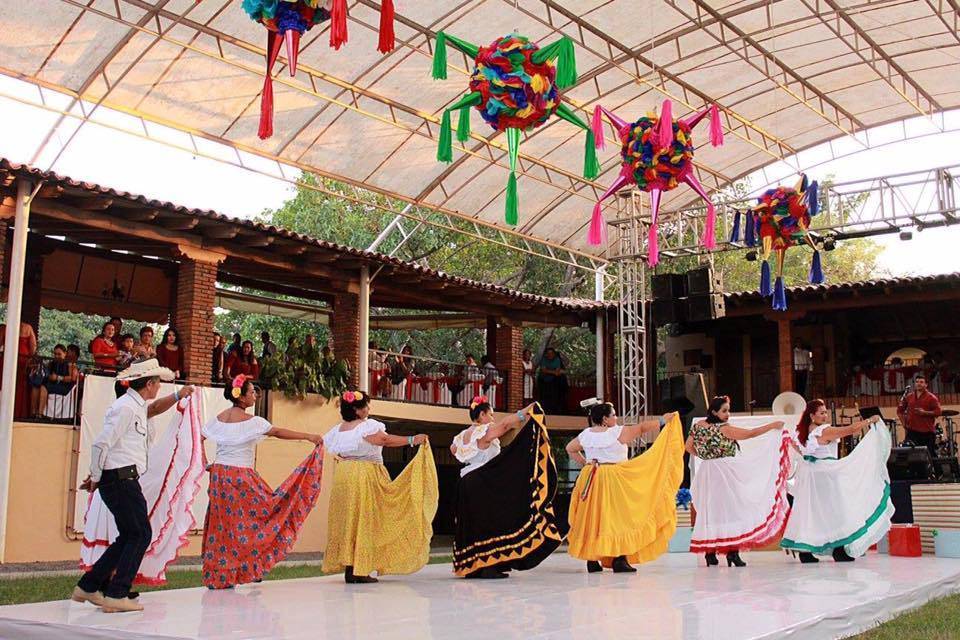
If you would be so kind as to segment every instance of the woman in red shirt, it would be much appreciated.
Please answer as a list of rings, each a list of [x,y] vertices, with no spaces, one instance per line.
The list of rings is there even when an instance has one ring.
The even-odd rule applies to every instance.
[[[174,373],[176,379],[181,379],[184,368],[183,361],[183,351],[180,346],[178,335],[174,328],[169,327],[164,333],[160,344],[156,350],[156,358],[161,366],[171,369]]]
[[[96,364],[105,370],[112,371],[115,369],[119,355],[119,350],[113,338],[116,331],[115,324],[108,322],[103,325],[101,334],[92,340],[89,346],[90,351]]]
[[[232,380],[237,376],[243,374],[255,380],[259,379],[260,367],[258,362],[253,352],[253,343],[249,340],[243,342],[240,350],[231,352],[225,366],[226,374],[226,378]]]

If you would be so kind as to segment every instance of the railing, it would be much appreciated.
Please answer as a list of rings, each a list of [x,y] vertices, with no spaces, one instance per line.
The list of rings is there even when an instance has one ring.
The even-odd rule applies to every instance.
[[[500,367],[472,365],[379,350],[371,350],[369,366],[370,380],[370,392],[373,397],[402,402],[443,406],[467,407],[475,396],[484,395],[497,412],[506,410],[506,393],[509,371]]]

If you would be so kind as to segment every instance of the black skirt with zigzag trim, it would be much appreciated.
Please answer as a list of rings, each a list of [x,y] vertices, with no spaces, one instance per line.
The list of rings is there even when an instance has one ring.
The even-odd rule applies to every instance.
[[[486,567],[502,571],[533,569],[559,546],[563,537],[558,530],[552,504],[557,488],[557,471],[551,452],[549,438],[541,412],[530,417],[512,442],[497,457],[459,479],[457,495],[456,530],[454,545],[454,572],[465,577]]]

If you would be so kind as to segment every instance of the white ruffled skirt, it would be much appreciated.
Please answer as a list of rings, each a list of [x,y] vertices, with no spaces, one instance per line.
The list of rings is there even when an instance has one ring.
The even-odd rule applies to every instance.
[[[694,553],[724,553],[762,547],[775,542],[783,530],[789,511],[786,490],[790,469],[790,433],[785,430],[779,433],[771,432],[757,438],[733,457],[699,461],[691,485],[691,493],[696,514],[690,549]]]
[[[782,548],[819,555],[830,555],[836,547],[843,547],[851,557],[861,556],[888,532],[895,509],[890,496],[890,481],[886,465],[892,445],[890,433],[885,426],[875,424],[850,455],[840,460],[805,460],[800,462],[792,491],[794,501],[781,544]]]

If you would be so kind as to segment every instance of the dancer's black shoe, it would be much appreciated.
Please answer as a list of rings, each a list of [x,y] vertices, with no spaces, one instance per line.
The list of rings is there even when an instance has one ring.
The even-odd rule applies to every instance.
[[[728,567],[734,566],[739,567],[743,567],[747,565],[740,557],[738,551],[734,551],[726,554],[726,556]]]
[[[712,552],[705,554],[705,558],[706,566],[710,567],[711,566],[719,566],[719,561],[715,553]]]
[[[613,560],[612,566],[614,573],[632,573],[637,571],[637,569],[631,566],[627,561],[626,556],[618,556]]]
[[[847,554],[844,547],[838,547],[833,550],[832,556],[835,562],[852,562],[856,559]]]
[[[587,569],[588,573],[602,572],[603,568],[600,562],[596,561],[587,561]]]
[[[801,563],[818,563],[819,559],[811,553],[807,552],[799,552],[799,558]]]
[[[378,583],[377,579],[370,576],[358,576],[354,575],[353,568],[352,566],[347,566],[344,573],[345,582],[349,584],[359,584]]]
[[[468,579],[501,579],[508,578],[510,574],[503,572],[491,567],[487,567],[473,572],[464,576]]]

